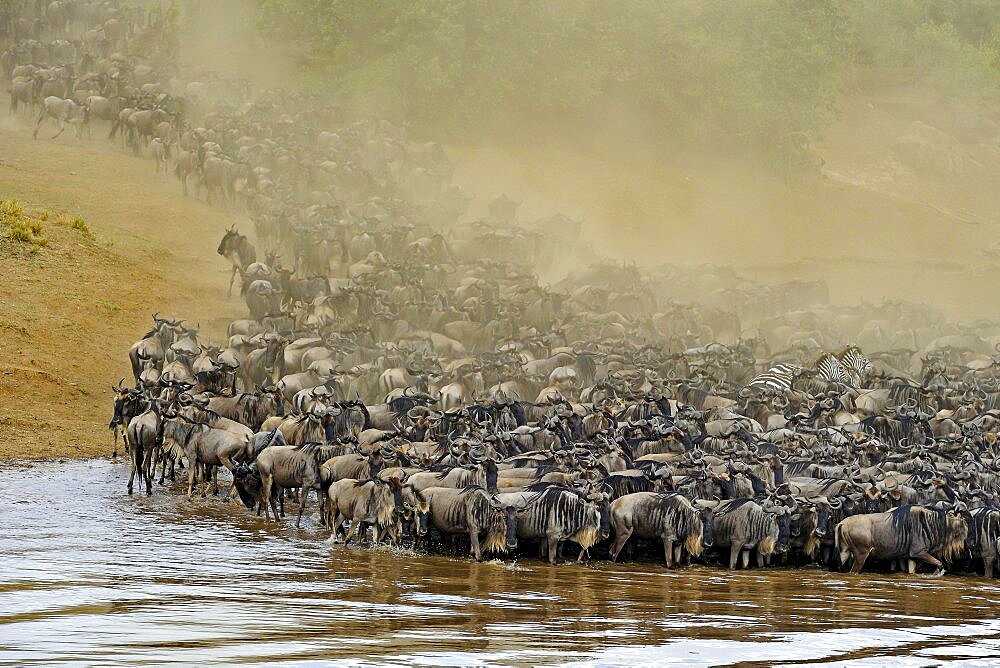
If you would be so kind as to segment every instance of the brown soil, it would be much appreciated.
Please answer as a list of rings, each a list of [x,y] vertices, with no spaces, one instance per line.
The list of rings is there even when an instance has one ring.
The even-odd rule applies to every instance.
[[[20,123],[0,123],[0,199],[19,199],[28,213],[52,212],[42,229],[49,242],[32,254],[30,245],[8,239],[0,240],[0,399],[0,459],[110,455],[111,384],[123,376],[131,380],[126,349],[150,327],[150,314],[156,311],[198,323],[211,340],[221,340],[228,322],[246,311],[240,299],[225,300],[226,263],[214,252],[224,229],[234,222],[247,224],[240,218],[181,195],[177,180],[154,174],[153,161],[128,155],[103,138],[76,142],[70,132],[56,140],[32,140],[30,130]],[[91,228],[92,236],[54,221],[59,213],[82,217]]]

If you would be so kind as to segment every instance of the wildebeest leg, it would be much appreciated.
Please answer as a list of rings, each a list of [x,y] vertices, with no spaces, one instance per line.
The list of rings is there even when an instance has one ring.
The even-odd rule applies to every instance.
[[[756,556],[757,568],[763,568],[767,565],[769,565],[767,561],[767,555],[762,554],[758,545]],[[747,552],[744,557],[744,566],[745,568],[749,560],[749,552]]]
[[[201,478],[201,497],[206,497],[208,492],[208,488],[212,478],[213,466],[205,463],[202,467]]]
[[[131,466],[130,477],[127,486],[128,494],[133,494],[133,484],[135,476],[139,466],[137,459],[141,459],[142,455],[141,449],[138,445],[129,447],[130,462]]]
[[[677,565],[682,565],[687,563],[688,559],[687,555],[683,552],[681,544],[674,546],[674,560]]]
[[[203,497],[207,496],[208,485],[211,480],[211,473],[208,464],[201,464],[199,467],[198,477],[198,481],[200,484],[201,490],[200,495]]]
[[[231,274],[230,281],[228,289],[227,298],[231,298],[232,295],[232,291],[238,269],[237,265],[233,263]]]
[[[275,521],[278,521],[279,513],[278,504],[278,499],[274,495],[270,495],[262,498],[265,499],[264,503],[267,503],[272,510]]]
[[[914,572],[916,564],[915,564],[914,560],[922,561],[935,567],[935,575],[940,575],[944,574],[944,568],[942,562],[926,551],[922,551],[910,557],[910,562],[914,564]]]
[[[730,563],[729,567],[731,570],[735,569],[743,546],[741,542],[734,541],[731,545],[730,558]]]
[[[309,492],[309,488],[305,486],[300,488],[299,497],[299,508],[296,523],[297,528],[300,526],[301,518],[308,499]]]
[[[870,548],[862,554],[856,552],[853,554],[854,562],[850,573],[857,574],[861,573],[864,563],[873,550]]]
[[[469,529],[470,547],[470,553],[475,557],[476,561],[481,561],[482,557],[479,541],[479,535],[478,528],[474,527]]]
[[[673,564],[672,565],[673,549],[673,540],[667,537],[668,536],[663,536],[662,539],[665,561],[667,568],[671,568]]]
[[[273,508],[276,522],[278,518],[276,505],[271,495],[271,491],[273,478],[270,474],[261,473],[262,500],[265,505],[264,510],[266,520],[270,521],[269,508]]]
[[[551,535],[547,537],[547,542],[548,558],[550,565],[554,565],[558,562],[559,546],[559,540],[558,536]]]
[[[236,494],[236,481],[235,476],[233,474],[230,485],[227,491],[225,499],[227,501],[233,499]],[[230,456],[224,456],[220,458],[223,464],[230,473],[234,472],[235,465]],[[215,494],[219,494],[219,489],[217,479],[217,471],[216,469],[215,478]]]
[[[36,139],[40,128],[46,117],[46,112],[43,107],[43,109],[39,117],[35,128],[33,134],[33,138]]]
[[[158,448],[154,447],[150,448],[144,459],[144,474],[146,485],[147,495],[152,495],[152,485],[155,474],[155,468],[157,460],[157,452]]]
[[[53,139],[57,138],[64,132],[65,128],[65,120],[60,118],[59,121],[59,130],[56,134],[51,137]]]
[[[616,537],[615,543],[613,545],[610,552],[611,560],[616,562],[618,556],[630,537],[633,531],[632,527],[622,527]]]
[[[340,512],[338,508],[330,513],[331,531],[331,535],[335,543],[338,537],[342,538],[346,537],[346,530],[344,526],[346,519]]]
[[[188,453],[188,459],[189,463],[188,468],[188,486],[187,497],[189,501],[192,500],[193,494],[195,474],[196,474],[197,464],[196,460],[192,457],[193,453]]]
[[[322,490],[317,490],[317,494],[319,507],[318,512],[319,517],[321,526],[325,526],[326,520],[327,520],[326,513],[327,498],[326,494],[322,494]]]
[[[352,520],[350,524],[350,528],[344,540],[345,547],[356,535],[358,538],[359,543],[363,543],[367,530],[367,526],[363,521],[357,520]]]

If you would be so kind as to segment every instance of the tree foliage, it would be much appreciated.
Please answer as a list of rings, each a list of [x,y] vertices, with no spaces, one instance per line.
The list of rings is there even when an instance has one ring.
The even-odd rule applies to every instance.
[[[1000,86],[997,51],[1000,28],[1000,4],[993,0],[574,0],[259,0],[263,30],[298,47],[312,83],[335,93],[361,109],[407,121],[420,129],[477,136],[502,127],[603,122],[611,120],[641,128],[649,137],[668,137],[673,141],[785,146],[819,129],[832,118],[843,75],[850,68],[880,66],[902,68],[948,93],[981,103],[995,100]]]

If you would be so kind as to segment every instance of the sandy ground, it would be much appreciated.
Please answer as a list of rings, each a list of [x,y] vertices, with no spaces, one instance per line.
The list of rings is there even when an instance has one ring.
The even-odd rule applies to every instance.
[[[131,380],[126,349],[149,328],[153,311],[196,322],[211,339],[219,341],[228,322],[246,311],[239,299],[225,300],[226,264],[215,251],[224,229],[234,222],[250,225],[240,218],[181,195],[177,180],[154,174],[153,161],[128,155],[104,139],[105,129],[95,128],[94,139],[75,140],[70,132],[56,140],[34,140],[22,121],[0,120],[0,199],[18,198],[28,211],[53,213],[43,230],[50,243],[36,254],[29,254],[21,244],[5,240],[0,242],[0,459],[110,455],[111,384],[123,376]],[[56,213],[83,217],[94,237],[54,223]]]

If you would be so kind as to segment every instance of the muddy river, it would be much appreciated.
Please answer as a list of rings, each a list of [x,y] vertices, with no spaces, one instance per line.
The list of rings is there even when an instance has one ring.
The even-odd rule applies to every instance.
[[[189,504],[160,490],[152,497],[124,495],[126,467],[101,460],[0,467],[0,665],[286,664],[297,665],[361,664],[474,665],[727,665],[741,662],[787,665],[997,665],[1000,660],[1000,587],[972,578],[909,578],[881,575],[855,577],[810,570],[730,573],[701,567],[669,572],[653,564],[623,565],[600,563],[552,567],[530,560],[484,562],[330,545],[314,523],[273,528],[238,507],[210,498]]]

